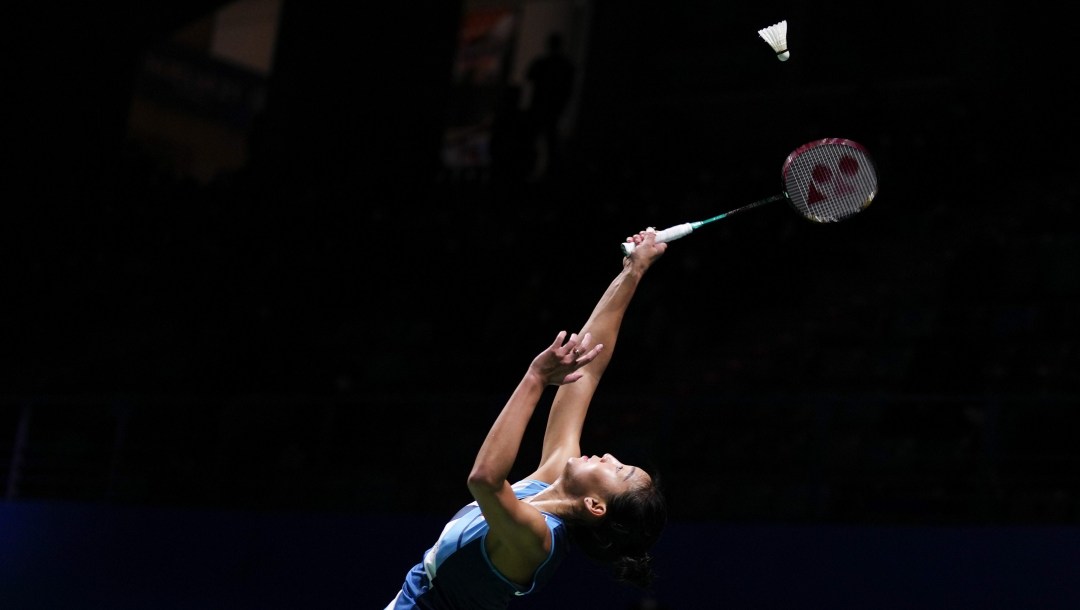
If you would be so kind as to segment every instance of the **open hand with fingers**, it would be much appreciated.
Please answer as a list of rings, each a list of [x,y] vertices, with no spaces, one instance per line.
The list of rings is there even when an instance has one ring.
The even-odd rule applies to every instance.
[[[573,332],[567,339],[567,330],[559,332],[553,343],[535,357],[530,366],[530,371],[534,374],[546,385],[561,385],[575,382],[583,376],[579,369],[592,361],[603,349],[603,344],[591,345],[592,338],[590,333],[585,333],[583,337]]]

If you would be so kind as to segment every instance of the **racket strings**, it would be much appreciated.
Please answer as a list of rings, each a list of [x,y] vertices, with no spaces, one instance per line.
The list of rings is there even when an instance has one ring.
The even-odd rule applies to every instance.
[[[859,148],[836,143],[829,143],[808,148],[791,161],[785,176],[785,184],[789,198],[796,209],[807,218],[819,222],[836,222],[857,213],[869,205],[877,191],[877,174],[872,160]]]

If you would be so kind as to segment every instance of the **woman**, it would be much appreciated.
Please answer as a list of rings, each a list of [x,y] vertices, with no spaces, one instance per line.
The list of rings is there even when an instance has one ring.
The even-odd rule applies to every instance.
[[[506,609],[512,598],[534,592],[548,581],[572,545],[590,557],[611,566],[615,579],[644,587],[651,581],[649,549],[657,539],[666,521],[666,506],[655,479],[640,467],[624,464],[611,455],[582,455],[579,445],[584,420],[598,383],[610,361],[625,312],[645,272],[666,250],[667,244],[655,242],[655,232],[650,228],[626,239],[636,245],[600,299],[580,333],[559,332],[553,343],[536,356],[491,428],[477,456],[466,483],[475,501],[461,509],[445,527],[437,542],[407,575],[403,588],[385,610],[437,609],[442,610]],[[507,480],[530,419],[546,386],[559,386],[549,412],[539,468],[515,485]]]

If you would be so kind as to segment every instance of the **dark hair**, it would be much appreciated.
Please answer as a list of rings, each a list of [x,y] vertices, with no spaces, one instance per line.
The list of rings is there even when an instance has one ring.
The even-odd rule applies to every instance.
[[[611,566],[614,578],[618,581],[646,589],[656,577],[651,566],[652,557],[647,552],[659,538],[667,520],[667,504],[659,486],[658,476],[654,474],[652,484],[643,486],[615,495],[608,500],[606,513],[599,523],[588,523],[578,520],[568,520],[568,525],[572,540],[591,559]]]

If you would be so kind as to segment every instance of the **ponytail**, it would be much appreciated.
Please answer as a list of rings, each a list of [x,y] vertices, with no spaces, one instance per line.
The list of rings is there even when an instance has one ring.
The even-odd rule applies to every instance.
[[[655,578],[655,574],[651,566],[652,558],[647,552],[637,557],[623,556],[612,562],[612,570],[614,578],[618,581],[632,585],[642,589],[647,589],[652,583]]]
[[[667,509],[666,502],[658,486],[658,478],[654,475],[652,484],[619,494],[609,499],[606,514],[598,524],[589,524],[578,521],[568,521],[571,536],[576,545],[590,558],[611,567],[613,577],[618,581],[644,589],[650,585],[655,577],[651,564],[652,558],[647,552],[658,539],[667,519]]]

